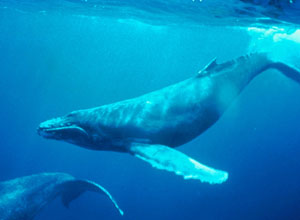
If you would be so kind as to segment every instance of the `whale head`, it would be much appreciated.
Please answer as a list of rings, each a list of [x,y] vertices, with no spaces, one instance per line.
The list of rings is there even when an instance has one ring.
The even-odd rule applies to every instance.
[[[67,142],[81,146],[87,146],[91,144],[91,138],[88,131],[90,129],[85,125],[87,124],[84,115],[82,111],[74,111],[64,116],[51,119],[41,123],[37,129],[37,133],[41,136],[45,138],[58,140],[62,140]]]

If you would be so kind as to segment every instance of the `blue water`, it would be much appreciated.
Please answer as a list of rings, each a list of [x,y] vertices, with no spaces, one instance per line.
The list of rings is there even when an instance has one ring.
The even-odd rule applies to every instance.
[[[67,0],[0,0],[0,8],[12,9],[13,10],[17,9],[21,12],[26,12],[30,11],[44,14],[53,11],[66,15],[92,16],[101,18],[106,17],[113,17],[117,19],[137,19],[152,24],[185,24],[193,25],[201,24],[231,26],[246,26],[255,24],[257,26],[268,26],[272,25],[279,26],[287,26],[292,29],[300,26],[300,0],[228,0],[224,1],[220,0],[174,0],[172,1],[158,0]]]
[[[300,219],[300,159],[300,130],[298,125],[300,116],[300,86],[274,71],[268,71],[253,81],[219,121],[205,133],[189,143],[177,149],[205,164],[230,172],[228,181],[220,185],[210,185],[194,180],[185,180],[173,174],[155,169],[142,161],[126,154],[107,152],[90,151],[70,144],[43,139],[35,133],[39,123],[47,119],[65,114],[74,110],[93,107],[137,96],[166,86],[192,76],[212,59],[217,56],[219,63],[249,53],[250,48],[271,49],[278,59],[286,60],[299,68],[300,50],[300,39],[288,38],[271,44],[268,36],[263,39],[257,39],[244,28],[217,26],[185,25],[183,21],[163,25],[156,22],[147,22],[143,19],[113,16],[96,16],[83,13],[77,8],[74,14],[70,8],[46,8],[50,5],[41,3],[30,7],[39,10],[31,10],[17,2],[12,5],[3,0],[0,12],[0,62],[1,66],[0,97],[1,102],[0,115],[1,126],[0,153],[0,181],[40,172],[67,172],[79,178],[90,179],[101,184],[109,190],[126,214],[122,218],[109,201],[97,194],[87,193],[73,202],[68,209],[64,208],[58,199],[52,202],[37,216],[36,220],[61,219],[105,219],[142,220],[165,219],[179,220],[186,219],[225,220],[256,219],[285,219],[296,220]]]

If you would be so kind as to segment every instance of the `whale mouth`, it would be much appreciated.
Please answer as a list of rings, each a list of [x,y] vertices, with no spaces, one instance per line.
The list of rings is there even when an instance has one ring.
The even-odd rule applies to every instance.
[[[71,123],[62,123],[62,122],[61,118],[55,118],[57,119],[52,119],[41,123],[37,129],[37,133],[41,136],[48,139],[64,140],[68,141],[79,137],[86,138],[89,136],[87,132],[84,129],[77,125],[75,125]]]
[[[38,128],[37,131],[40,136],[51,139],[65,139],[64,136],[68,133],[75,135],[76,134],[82,134],[87,136],[87,132],[83,129],[77,126],[71,125],[73,126],[68,126],[56,128]]]

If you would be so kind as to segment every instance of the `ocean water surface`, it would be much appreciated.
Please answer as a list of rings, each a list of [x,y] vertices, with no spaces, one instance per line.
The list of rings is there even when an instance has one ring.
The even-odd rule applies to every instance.
[[[253,52],[266,51],[275,59],[300,68],[300,36],[298,20],[275,19],[270,22],[257,22],[256,16],[239,13],[242,23],[223,13],[224,19],[211,19],[201,23],[201,16],[195,18],[200,2],[184,1],[98,1],[0,1],[0,62],[1,66],[0,95],[1,104],[0,113],[1,126],[0,157],[1,181],[41,172],[66,172],[76,177],[90,179],[106,187],[115,198],[125,213],[122,217],[106,199],[97,194],[87,193],[73,202],[67,210],[57,198],[38,214],[37,220],[121,219],[126,220],[181,219],[230,220],[300,219],[300,134],[299,124],[300,112],[300,86],[276,71],[267,71],[252,82],[217,123],[199,137],[177,149],[205,164],[229,172],[229,178],[225,183],[212,185],[194,180],[187,180],[168,172],[157,170],[128,154],[87,150],[67,143],[43,139],[35,133],[40,122],[75,110],[93,107],[135,97],[183,80],[194,75],[215,57],[222,62]],[[295,2],[291,11],[299,10],[299,2]]]

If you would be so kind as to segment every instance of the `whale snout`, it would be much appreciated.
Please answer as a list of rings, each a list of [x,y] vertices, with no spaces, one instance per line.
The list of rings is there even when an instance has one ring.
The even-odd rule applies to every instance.
[[[73,124],[64,122],[63,118],[54,118],[41,123],[40,124],[37,129],[37,133],[41,136],[46,138],[61,139],[62,139],[62,135],[60,131],[71,126]]]
[[[85,129],[80,126],[80,124],[73,119],[67,116],[63,116],[63,117],[54,118],[41,123],[38,127],[37,129],[37,133],[41,136],[48,139],[62,140],[65,141],[72,143],[81,144],[86,141],[89,140],[89,136]]]

